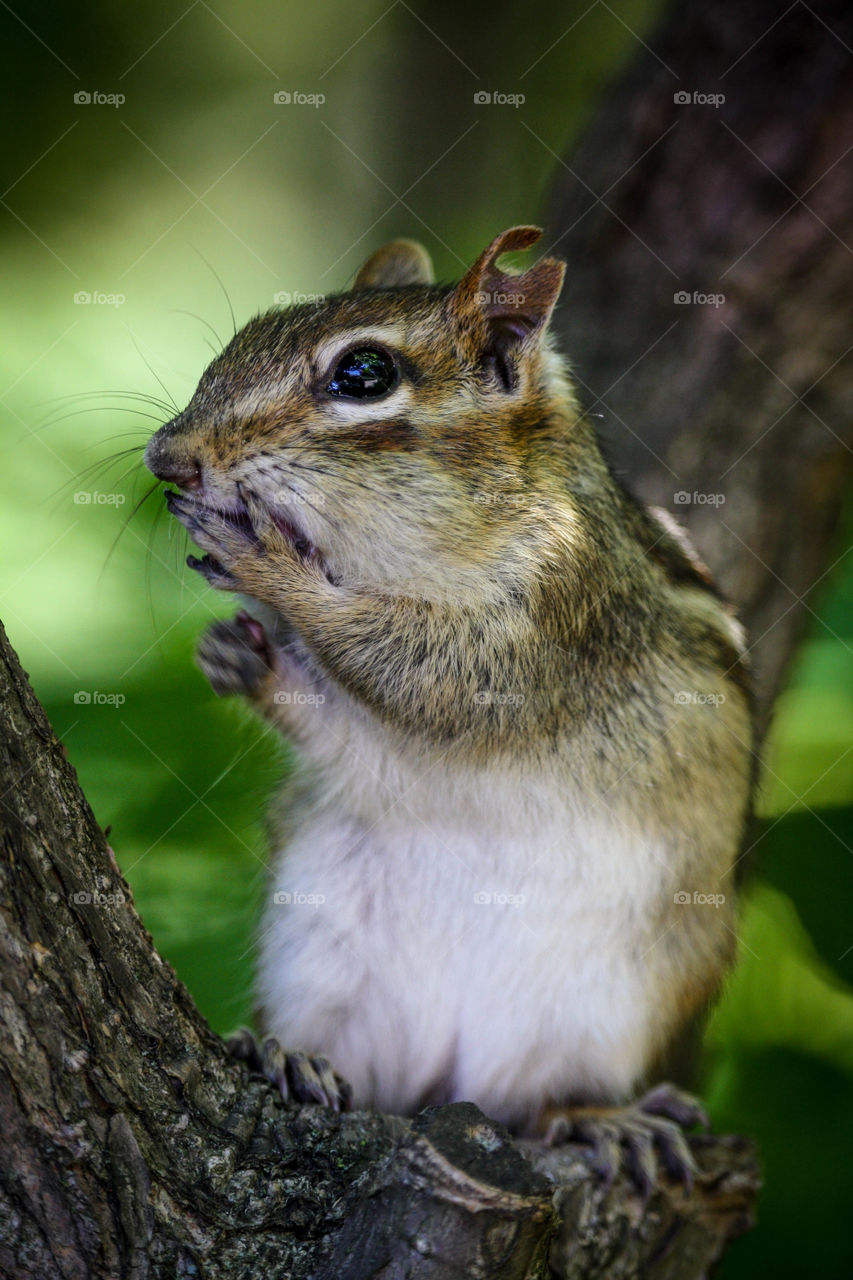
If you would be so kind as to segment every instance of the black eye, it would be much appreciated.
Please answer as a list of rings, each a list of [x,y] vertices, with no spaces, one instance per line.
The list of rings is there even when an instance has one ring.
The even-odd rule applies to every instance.
[[[329,394],[351,398],[377,397],[385,394],[393,388],[398,379],[398,371],[394,361],[387,352],[370,348],[356,348],[345,353],[336,366],[333,376],[326,389]]]

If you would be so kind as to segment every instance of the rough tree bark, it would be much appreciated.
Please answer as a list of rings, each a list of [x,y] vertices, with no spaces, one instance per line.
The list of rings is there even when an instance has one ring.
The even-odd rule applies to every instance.
[[[726,595],[739,605],[753,648],[763,725],[808,611],[802,600],[821,580],[834,556],[839,516],[853,460],[853,9],[846,0],[783,4],[770,0],[680,0],[611,93],[571,159],[559,167],[551,208],[548,243],[570,263],[557,322],[590,411],[602,414],[602,437],[611,460],[637,493],[675,513],[688,527]],[[720,305],[692,301],[695,294],[725,296]],[[719,105],[693,100],[694,94],[725,97]]]
[[[688,1199],[661,1183],[645,1210],[624,1180],[604,1189],[576,1147],[551,1152],[509,1139],[469,1105],[432,1109],[412,1123],[378,1114],[339,1116],[285,1106],[270,1087],[231,1061],[153,947],[67,761],[0,630],[0,1125],[0,1274],[18,1277],[316,1277],[320,1280],[410,1277],[645,1277],[685,1280],[706,1275],[730,1237],[748,1226],[757,1178],[750,1146],[737,1138],[691,1138],[702,1174]],[[649,47],[610,98],[559,182],[551,235],[572,263],[561,323],[592,411],[603,410],[615,462],[645,495],[671,508],[674,492],[724,493],[725,505],[676,504],[730,594],[741,604],[758,644],[765,709],[790,656],[804,607],[798,601],[826,565],[846,475],[852,394],[847,340],[853,181],[844,152],[853,142],[849,17],[840,1],[781,11],[766,0],[682,0],[648,41]],[[681,289],[727,295],[722,307],[672,302]],[[722,107],[673,101],[678,91],[726,94]]]
[[[746,1228],[758,1178],[750,1147],[735,1139],[695,1137],[691,1143],[702,1173],[689,1200],[668,1184],[659,1186],[646,1212],[624,1179],[606,1192],[576,1147],[547,1152],[533,1143],[515,1143],[468,1103],[429,1109],[412,1122],[377,1114],[334,1115],[317,1108],[287,1108],[273,1088],[230,1059],[167,964],[160,960],[133,907],[129,890],[73,772],[0,627],[0,829],[3,837],[0,886],[0,1275],[35,1280],[84,1280],[88,1277],[168,1278],[364,1280],[368,1277],[503,1280],[543,1277],[550,1265],[559,1276],[702,1276],[732,1235]]]

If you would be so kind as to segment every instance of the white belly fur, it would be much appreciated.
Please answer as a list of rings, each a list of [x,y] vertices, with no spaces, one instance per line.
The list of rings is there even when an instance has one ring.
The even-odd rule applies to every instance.
[[[358,819],[324,815],[319,805],[305,819],[277,861],[262,930],[259,983],[267,1030],[288,1047],[325,1054],[354,1087],[355,1103],[406,1114],[428,1101],[473,1100],[491,1117],[513,1125],[530,1123],[545,1100],[581,1096],[623,1098],[647,1066],[653,983],[643,960],[654,943],[646,907],[679,887],[677,868],[607,807],[563,796],[556,807],[505,777],[450,789],[438,769],[383,815],[376,784],[363,779]]]

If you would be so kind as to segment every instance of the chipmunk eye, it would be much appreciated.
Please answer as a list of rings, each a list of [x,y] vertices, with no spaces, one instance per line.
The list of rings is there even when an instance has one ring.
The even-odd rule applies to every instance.
[[[393,359],[387,352],[370,348],[354,348],[344,354],[337,364],[333,376],[326,389],[332,395],[353,398],[378,397],[390,391],[398,380],[398,371]]]

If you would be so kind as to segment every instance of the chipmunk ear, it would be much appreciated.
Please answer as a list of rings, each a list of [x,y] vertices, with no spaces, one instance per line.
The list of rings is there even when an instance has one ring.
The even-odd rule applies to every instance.
[[[371,255],[362,266],[355,277],[353,288],[382,288],[434,283],[434,277],[432,261],[426,249],[418,242],[407,239],[398,239],[383,246]]]
[[[522,349],[538,342],[547,325],[561,289],[565,272],[565,263],[546,257],[522,274],[507,274],[496,266],[499,257],[509,251],[526,249],[541,238],[541,229],[531,226],[519,226],[507,230],[495,239],[468,270],[451,295],[450,314],[460,340],[474,360],[484,360],[503,370],[504,382],[508,376],[507,360],[513,349]]]

